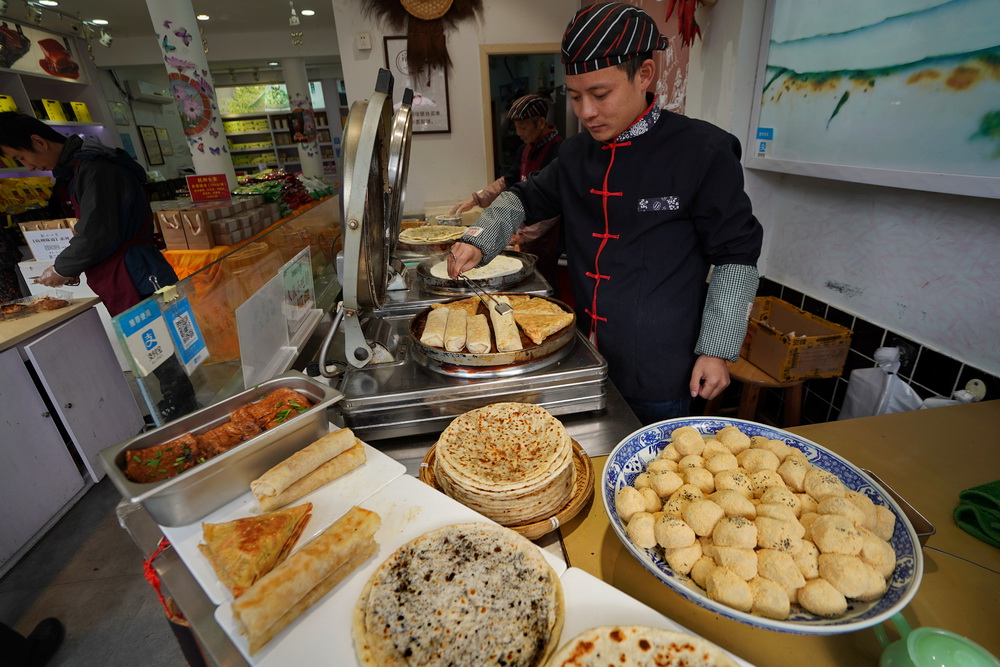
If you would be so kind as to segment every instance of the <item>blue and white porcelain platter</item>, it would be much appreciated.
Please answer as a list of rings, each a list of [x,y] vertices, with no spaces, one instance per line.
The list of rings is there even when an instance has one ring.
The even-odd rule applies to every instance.
[[[857,467],[824,447],[786,431],[750,421],[712,417],[688,417],[659,422],[639,429],[622,440],[609,455],[603,478],[602,492],[606,511],[613,529],[631,554],[653,575],[683,597],[722,616],[760,628],[799,634],[826,635],[850,632],[878,624],[904,608],[917,591],[921,580],[923,568],[922,554],[915,530],[901,509],[883,489]],[[692,426],[704,435],[712,434],[727,426],[735,426],[749,436],[757,435],[779,440],[802,451],[810,462],[817,467],[836,474],[847,488],[864,493],[875,503],[888,507],[896,517],[895,529],[890,542],[897,556],[897,563],[885,595],[872,603],[848,600],[848,610],[843,616],[832,619],[815,616],[793,605],[791,615],[785,620],[774,620],[742,612],[712,600],[688,576],[672,571],[659,549],[644,549],[636,546],[626,535],[625,526],[615,511],[615,495],[620,488],[633,483],[635,479],[669,442],[670,433],[681,426]]]

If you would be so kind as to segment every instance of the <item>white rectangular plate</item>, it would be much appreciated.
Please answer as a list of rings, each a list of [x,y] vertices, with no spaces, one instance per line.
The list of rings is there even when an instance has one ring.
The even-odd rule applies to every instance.
[[[681,632],[694,635],[691,631],[650,607],[603,581],[578,568],[569,568],[561,577],[567,611],[560,641],[560,647],[583,631],[596,627],[611,625],[639,625]],[[753,665],[727,652],[738,664],[748,667]]]
[[[376,554],[350,575],[328,594],[287,627],[253,656],[249,655],[247,639],[237,631],[230,602],[220,605],[215,612],[216,620],[247,661],[254,665],[275,667],[317,665],[357,665],[351,628],[352,613],[365,584],[380,564],[402,545],[429,531],[452,524],[472,522],[495,523],[411,476],[403,475],[357,505],[381,515],[382,524],[375,537],[378,547]],[[566,571],[565,562],[541,549],[545,557],[560,576]]]
[[[366,461],[362,465],[291,504],[295,507],[309,501],[313,504],[312,515],[296,545],[297,549],[324,530],[348,510],[405,473],[405,466],[365,443]],[[215,606],[233,600],[231,593],[220,581],[211,565],[197,546],[202,540],[202,523],[221,523],[258,514],[259,506],[248,486],[247,492],[195,523],[176,527],[159,526]]]

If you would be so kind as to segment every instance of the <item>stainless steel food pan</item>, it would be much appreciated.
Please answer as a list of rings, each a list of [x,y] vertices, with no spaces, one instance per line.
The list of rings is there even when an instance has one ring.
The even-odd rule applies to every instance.
[[[197,411],[161,427],[102,450],[99,456],[103,466],[121,494],[131,502],[141,503],[156,522],[164,526],[178,526],[195,522],[248,490],[250,482],[290,455],[321,437],[328,431],[328,408],[343,397],[342,393],[301,373],[292,371],[262,383],[254,388]],[[301,393],[314,403],[312,408],[206,462],[199,464],[171,479],[148,483],[136,483],[125,477],[126,451],[164,444],[186,433],[200,434],[228,421],[230,413],[263,397],[272,391],[285,386]]]

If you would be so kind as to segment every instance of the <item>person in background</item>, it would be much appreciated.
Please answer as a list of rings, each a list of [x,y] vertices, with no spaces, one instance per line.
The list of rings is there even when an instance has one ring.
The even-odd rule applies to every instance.
[[[659,109],[648,89],[656,74],[651,52],[669,47],[652,18],[643,10],[621,2],[605,2],[581,8],[569,24],[561,41],[567,88],[575,113],[586,130],[561,144],[559,160],[500,194],[449,253],[449,274],[454,276],[496,256],[518,225],[563,215],[569,274],[579,325],[607,360],[610,377],[643,424],[686,415],[693,397],[714,398],[730,383],[726,361],[738,358],[758,280],[757,265],[763,234],[744,189],[740,145],[734,136],[708,123]]]
[[[65,636],[65,628],[57,618],[46,618],[38,623],[28,637],[24,637],[4,623],[0,623],[0,663],[6,667],[41,667],[47,664],[56,653],[62,643]]]
[[[155,245],[153,237],[153,217],[144,185],[147,177],[143,168],[124,152],[74,135],[65,137],[46,124],[30,116],[16,112],[2,112],[0,116],[0,150],[30,170],[51,171],[56,180],[50,207],[63,208],[62,215],[77,218],[74,238],[35,282],[50,287],[79,284],[79,274],[86,274],[87,284],[102,300],[112,317],[139,303],[160,288],[177,282],[176,274]],[[197,408],[192,384],[178,361],[170,358],[155,370],[163,396],[158,407],[167,422]]]
[[[503,192],[516,183],[526,180],[529,176],[555,160],[563,140],[555,126],[546,122],[551,100],[539,94],[529,94],[514,100],[506,115],[514,124],[516,133],[523,142],[516,152],[510,168],[499,178],[481,190],[472,194],[470,199],[457,203],[451,210],[452,214],[468,211],[474,206],[487,207]],[[522,251],[538,256],[536,267],[554,288],[558,291],[557,262],[562,251],[561,234],[561,217],[557,215],[529,226],[523,224],[511,237],[509,243]]]

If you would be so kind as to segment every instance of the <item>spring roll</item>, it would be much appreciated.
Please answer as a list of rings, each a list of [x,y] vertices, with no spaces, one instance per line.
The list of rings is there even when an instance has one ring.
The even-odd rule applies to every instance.
[[[366,453],[360,440],[356,440],[356,444],[342,453],[326,462],[288,487],[280,494],[258,500],[263,511],[270,511],[293,502],[358,467],[366,461]]]
[[[518,328],[512,310],[502,315],[498,313],[495,307],[490,307],[490,316],[493,326],[497,349],[500,352],[517,351],[523,349]],[[511,305],[507,297],[501,295],[493,297],[497,302]]]
[[[486,315],[478,314],[467,318],[467,337],[466,348],[470,353],[479,354],[489,353],[491,350],[491,335],[488,320]]]
[[[424,329],[420,338],[421,343],[430,347],[440,348],[444,348],[446,329],[448,318],[451,310],[447,308],[439,308],[430,310],[426,318]]]
[[[447,309],[450,311],[448,317],[446,329],[445,344],[445,350],[453,352],[460,352],[465,348],[467,339],[467,323],[468,315],[465,310],[457,309]]]
[[[279,629],[294,619],[293,615],[305,610],[303,604],[314,598],[310,593],[341,568],[359,563],[358,559],[371,551],[371,544],[381,523],[379,515],[355,506],[325,530],[252,585],[232,606],[235,623],[241,634],[247,635],[252,652],[265,643],[261,638],[274,636]]]
[[[258,479],[251,481],[250,486],[254,496],[262,503],[268,499],[273,499],[295,483],[331,459],[339,455],[356,444],[356,439],[352,431],[346,428],[329,433],[291,456],[266,472]]]

